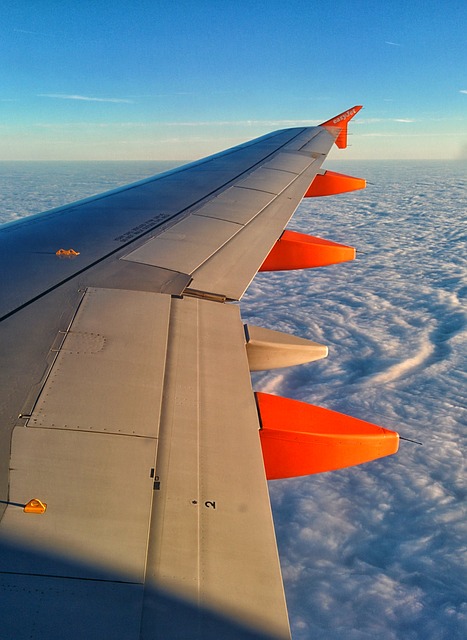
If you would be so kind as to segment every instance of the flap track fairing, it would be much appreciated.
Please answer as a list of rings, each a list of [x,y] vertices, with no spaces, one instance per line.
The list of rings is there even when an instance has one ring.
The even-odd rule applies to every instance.
[[[275,244],[258,271],[271,271],[288,270],[320,267],[343,262],[353,260],[356,253],[354,248],[346,245],[336,243],[332,241],[292,231],[286,230]]]
[[[245,332],[247,340],[246,347],[250,371],[260,371],[298,365],[327,357],[328,350],[326,346],[305,339],[281,332],[250,325],[245,325]]]
[[[261,424],[260,436],[266,473],[268,480],[308,475],[352,466],[396,453],[398,449],[399,437],[397,433],[367,422],[327,409],[290,399],[263,393],[255,393]]]
[[[361,178],[351,176],[331,171],[326,171],[323,173],[318,173],[303,197],[316,197],[334,195],[349,192],[366,188],[366,180]]]

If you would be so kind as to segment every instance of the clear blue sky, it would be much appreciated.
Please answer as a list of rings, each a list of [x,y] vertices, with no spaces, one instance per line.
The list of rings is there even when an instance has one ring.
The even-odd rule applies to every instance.
[[[97,0],[18,0],[14,3],[0,0],[0,160],[69,159],[193,159],[281,127],[319,122],[357,103],[366,106],[354,122],[351,148],[338,154],[340,158],[467,158],[467,4],[465,0],[383,1],[358,0],[269,2],[236,0],[151,1]]]

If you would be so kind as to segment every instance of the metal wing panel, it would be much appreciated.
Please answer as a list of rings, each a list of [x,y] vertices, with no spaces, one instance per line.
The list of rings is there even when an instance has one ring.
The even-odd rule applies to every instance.
[[[269,169],[263,166],[237,182],[237,186],[241,187],[265,192],[277,195],[287,187],[295,176],[289,172],[275,169]]]
[[[26,573],[32,575],[59,576],[98,580],[111,580],[144,583],[152,488],[151,470],[154,466],[156,443],[155,439],[52,429],[16,427],[13,434],[11,458],[9,499],[14,503],[24,504],[37,495],[49,505],[44,515],[28,514],[13,504],[8,506],[1,522],[1,539],[15,545],[20,545],[37,554],[25,563],[22,554],[1,555],[0,572]]]
[[[189,289],[220,295],[230,299],[240,299],[271,248],[285,227],[322,164],[324,157],[313,157],[292,153],[280,152],[265,164],[257,168],[218,196],[196,210],[194,214],[183,220],[136,250],[125,256],[125,260],[140,262],[167,269],[180,271],[194,277]],[[333,142],[332,136],[326,130],[319,138],[320,149],[327,143],[328,151]],[[247,201],[250,193],[256,194],[245,208],[241,209],[242,201]],[[266,168],[271,162],[276,164],[283,169]],[[243,225],[243,229],[237,224],[229,223],[225,219],[233,219]],[[237,193],[242,193],[241,200],[235,200]],[[315,135],[312,141],[319,140]]]
[[[233,186],[224,191],[207,203],[201,206],[196,212],[198,215],[225,220],[239,224],[244,225],[250,220],[270,202],[274,199],[273,194],[255,190]]]
[[[70,430],[77,430],[157,437],[163,385],[170,305],[170,297],[132,291],[91,289],[85,295],[71,327],[58,351],[56,360],[27,424],[28,426]]]
[[[268,161],[264,166],[266,168],[281,170],[299,174],[303,172],[314,160],[309,158],[308,156],[300,155],[293,152],[287,147],[287,151],[281,152],[273,157],[273,159]]]
[[[153,292],[167,289],[179,295],[191,276],[190,296],[211,292],[234,299],[239,299],[316,174],[334,137],[322,128],[283,130],[172,172],[3,228],[0,233],[0,266],[8,284],[0,302],[1,337],[15,336],[15,346],[5,348],[6,362],[14,371],[14,393],[0,395],[1,440],[8,443],[12,431],[12,451],[2,450],[0,491],[11,500],[1,521],[2,548],[16,545],[19,552],[1,556],[0,571],[23,572],[49,585],[63,575],[71,586],[76,577],[144,584],[144,594],[132,595],[133,614],[142,620],[141,634],[174,636],[181,604],[194,615],[188,638],[228,637],[212,630],[221,619],[236,638],[252,632],[283,638],[290,636],[258,432],[258,419],[250,382],[244,335],[237,307],[188,297],[176,299]],[[36,496],[49,503],[46,514],[29,519],[17,505]],[[89,290],[62,342],[55,338],[81,291]],[[78,250],[75,260],[61,260],[55,253],[60,247]],[[31,348],[27,341],[37,323],[39,344]],[[35,637],[55,637],[47,625]],[[32,416],[16,417],[25,405],[32,408]],[[9,485],[3,471],[10,460]],[[171,233],[171,250],[163,249]]]
[[[287,224],[301,200],[304,192],[322,163],[317,161],[308,170],[290,182],[290,186],[277,197],[256,216],[234,237],[191,274],[193,279],[189,286],[190,289],[222,295],[231,300],[239,300],[256,274],[264,259]]]
[[[322,154],[327,155],[331,147],[334,142],[334,137],[326,130],[318,129],[318,133],[315,134],[311,140],[302,145],[299,149],[300,153],[313,154]]]
[[[288,624],[258,431],[259,423],[250,383],[243,328],[237,307],[191,298],[173,301],[163,409],[156,472],[160,487],[154,494],[147,580],[178,597],[196,603],[204,609],[228,616],[255,630],[280,638],[289,637]]]
[[[140,640],[140,624],[143,601],[143,586],[136,584],[67,578],[65,589],[63,578],[57,577],[10,574],[0,574],[0,603],[2,631],[4,639],[53,640],[82,640],[84,631],[86,640],[101,640],[108,637],[110,628],[112,640]],[[6,545],[1,547],[2,554],[11,554],[14,548]]]
[[[37,407],[27,425],[14,429],[10,468],[10,501],[1,523],[2,540],[34,550],[35,556],[24,564],[22,554],[11,554],[0,559],[0,572],[27,573],[31,575],[145,583],[146,592],[141,621],[150,628],[170,627],[174,609],[170,607],[168,617],[152,610],[155,592],[210,613],[188,637],[205,638],[212,615],[221,615],[252,630],[280,638],[288,638],[287,616],[258,430],[258,417],[251,387],[243,327],[237,307],[191,298],[173,299],[166,295],[120,290],[91,290],[85,295],[37,401]],[[34,495],[48,504],[45,515],[28,516],[17,505],[24,504]],[[149,381],[133,367],[142,359],[142,367],[157,357],[156,372]],[[107,396],[111,362],[117,379],[109,382],[126,397],[126,410],[113,391]],[[143,314],[142,323],[132,322],[136,308]],[[147,343],[147,355],[135,348]],[[146,419],[142,412],[147,412],[147,426],[137,424]],[[151,392],[160,400],[151,404]]]
[[[312,127],[306,129],[302,132],[297,135],[293,140],[288,143],[287,150],[296,152],[301,150],[304,146],[318,137],[322,130],[318,127]]]
[[[125,260],[133,261],[172,270],[190,274],[201,264],[239,231],[241,227],[237,224],[223,220],[209,218],[198,215],[191,215],[154,238],[150,240],[141,247],[125,256]]]
[[[141,238],[148,237],[149,232],[160,233],[161,225],[176,222],[179,215],[185,215],[193,208],[198,208],[201,202],[206,202],[268,159],[302,131],[302,129],[281,131],[161,175],[60,208],[5,225],[0,230],[0,270],[8,286],[4,286],[0,300],[0,318],[4,318],[46,291],[85,271]],[[61,248],[72,248],[80,254],[74,260],[60,260],[55,253]]]

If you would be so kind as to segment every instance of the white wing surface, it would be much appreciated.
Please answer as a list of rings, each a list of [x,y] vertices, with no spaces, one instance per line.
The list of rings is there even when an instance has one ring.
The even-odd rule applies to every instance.
[[[251,384],[249,359],[279,367],[290,357],[297,362],[325,356],[324,347],[257,331],[249,349],[237,302],[282,234],[295,209],[315,179],[332,144],[340,142],[355,108],[321,126],[280,131],[159,176],[5,226],[0,229],[0,265],[2,270],[0,404],[0,485],[3,513],[0,524],[0,601],[2,634],[9,638],[289,638],[289,627],[269,501],[258,410]]]

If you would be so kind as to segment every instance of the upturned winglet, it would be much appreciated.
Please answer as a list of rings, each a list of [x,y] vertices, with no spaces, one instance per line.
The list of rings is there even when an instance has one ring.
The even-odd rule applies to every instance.
[[[336,135],[335,143],[340,148],[347,148],[347,130],[348,122],[363,108],[360,104],[336,116],[319,125],[329,130],[332,134]]]

